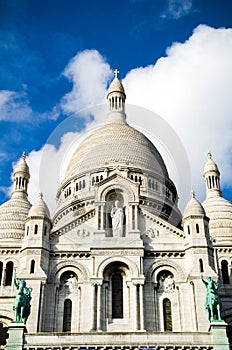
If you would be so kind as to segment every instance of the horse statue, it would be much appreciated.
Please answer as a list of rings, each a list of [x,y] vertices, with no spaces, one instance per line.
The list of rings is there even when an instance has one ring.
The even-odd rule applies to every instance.
[[[207,290],[206,293],[205,309],[206,309],[209,322],[211,322],[217,320],[221,321],[220,309],[221,305],[221,301],[219,296],[218,291],[219,284],[213,281],[212,277],[208,277],[206,281],[201,274],[201,278]]]
[[[23,279],[18,282],[20,283],[17,283],[16,278],[16,276],[14,276],[14,286],[18,289],[18,293],[14,301],[13,309],[15,312],[15,322],[24,322],[25,325],[30,314],[30,310],[31,308],[30,304],[32,288],[26,286],[26,281]]]

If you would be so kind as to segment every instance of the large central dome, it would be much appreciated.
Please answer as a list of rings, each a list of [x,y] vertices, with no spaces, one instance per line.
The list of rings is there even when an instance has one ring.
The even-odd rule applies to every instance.
[[[166,178],[168,175],[166,167],[158,151],[145,135],[129,125],[124,121],[117,120],[108,123],[94,132],[84,140],[75,152],[72,157],[66,172],[66,179],[71,178],[81,173],[87,173],[95,169],[99,169],[105,167],[110,164],[120,162],[120,164],[125,164],[129,167],[138,168],[145,171],[151,172]]]
[[[95,209],[99,200],[104,207],[106,211],[101,219],[102,223],[106,221],[111,201],[117,197],[125,208],[130,208],[125,204],[134,201],[136,205],[140,204],[156,215],[172,222],[176,225],[180,220],[181,215],[177,206],[178,198],[175,186],[169,177],[167,169],[159,152],[150,140],[142,133],[127,123],[125,111],[125,90],[116,75],[110,86],[107,95],[109,109],[107,117],[108,119],[105,125],[96,130],[81,143],[73,154],[68,166],[65,177],[57,192],[57,209],[54,216],[54,223],[60,228],[65,221],[63,217],[69,212],[76,212],[81,208],[85,211]]]

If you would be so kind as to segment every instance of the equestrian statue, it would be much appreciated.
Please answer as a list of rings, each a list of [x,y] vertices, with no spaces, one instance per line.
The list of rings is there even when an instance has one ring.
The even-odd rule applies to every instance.
[[[218,290],[219,284],[213,281],[212,277],[209,277],[205,280],[201,274],[201,278],[206,288],[206,296],[205,307],[207,314],[209,322],[216,321],[222,321],[220,313],[221,303],[220,297],[218,293]]]
[[[14,302],[13,309],[15,312],[15,322],[24,322],[25,325],[30,314],[31,305],[30,304],[32,288],[26,286],[26,281],[23,279],[19,280],[18,284],[16,280],[16,274],[14,277],[14,286],[17,288],[18,292],[17,296],[15,298]]]

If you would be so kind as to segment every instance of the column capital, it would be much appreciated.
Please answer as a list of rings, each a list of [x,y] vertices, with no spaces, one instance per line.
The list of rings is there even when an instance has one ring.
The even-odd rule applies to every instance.
[[[96,278],[90,278],[90,282],[92,286],[95,285],[102,285],[103,284],[103,280],[104,279],[100,278],[94,277]]]
[[[132,280],[131,278],[133,285],[144,285],[145,281],[145,277],[140,277],[136,278],[132,278]]]

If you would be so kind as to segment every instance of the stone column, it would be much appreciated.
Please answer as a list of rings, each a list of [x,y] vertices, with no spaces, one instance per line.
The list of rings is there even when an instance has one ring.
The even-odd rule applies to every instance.
[[[97,329],[98,331],[101,330],[101,284],[97,284]]]
[[[92,300],[91,310],[92,314],[91,316],[92,320],[91,330],[94,330],[92,331],[96,330],[95,319],[95,285],[94,282],[91,286]]]
[[[138,230],[138,206],[137,203],[134,207],[134,212],[135,210],[134,217],[134,224],[135,230]]]
[[[24,336],[25,331],[26,333],[26,328],[25,324],[20,322],[21,323],[12,322],[9,327],[8,331],[9,335],[6,346],[5,345],[5,350],[22,350],[23,346]]]
[[[139,297],[140,301],[139,299],[140,315],[140,330],[144,330],[144,308],[143,291],[143,286],[141,283],[139,286]]]
[[[82,298],[81,291],[81,287],[79,286],[77,290],[78,300],[78,308],[77,323],[77,331],[80,332],[81,315],[81,310],[82,312],[81,307],[82,303],[81,296]]]
[[[137,284],[133,284],[134,303],[133,307],[134,311],[134,329],[137,330],[138,330],[138,306],[137,289]],[[132,305],[131,306],[132,308]]]

